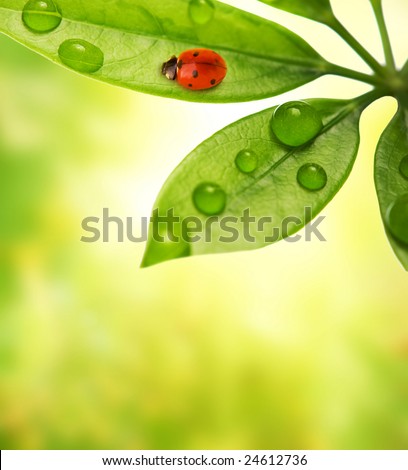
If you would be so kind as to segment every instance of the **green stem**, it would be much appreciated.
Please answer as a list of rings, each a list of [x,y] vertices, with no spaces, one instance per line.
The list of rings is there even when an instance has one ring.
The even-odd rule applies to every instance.
[[[319,135],[321,135],[326,132],[334,126],[357,108],[362,108],[361,110],[365,109],[368,106],[373,102],[385,95],[384,94],[384,91],[380,89],[376,89],[354,98],[349,101],[349,105],[345,107],[342,111],[329,122],[324,126]]]
[[[408,60],[407,60],[401,70],[401,75],[403,76],[408,75]]]
[[[370,84],[376,86],[380,86],[384,83],[379,78],[374,75],[370,75],[363,73],[334,64],[330,63],[329,64],[326,70],[326,73],[330,74],[344,77]]]
[[[367,106],[378,99],[387,95],[387,93],[385,89],[378,88],[378,89],[373,90],[368,92],[353,99],[352,98],[352,102],[356,103],[357,106],[363,106],[361,105]]]
[[[378,24],[379,29],[384,50],[385,57],[387,66],[390,70],[395,71],[395,62],[391,45],[390,39],[384,17],[383,9],[381,0],[371,0],[372,7]]]
[[[342,39],[346,41],[353,50],[377,73],[382,76],[384,75],[384,70],[380,63],[371,55],[343,25],[334,15],[329,23],[328,21],[327,25],[335,31]]]
[[[396,97],[400,105],[401,106],[406,109],[408,109],[408,92],[403,92],[399,94]]]

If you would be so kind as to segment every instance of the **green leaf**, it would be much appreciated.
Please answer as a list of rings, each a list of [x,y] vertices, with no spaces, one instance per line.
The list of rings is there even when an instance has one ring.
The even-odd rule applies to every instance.
[[[363,106],[354,101],[317,99],[308,101],[319,113],[325,126],[315,140],[297,148],[290,148],[280,143],[271,130],[270,121],[275,109],[271,108],[238,121],[221,130],[196,148],[176,169],[165,183],[155,204],[154,220],[169,213],[179,218],[172,231],[179,240],[161,242],[154,236],[152,224],[142,266],[147,266],[171,259],[186,256],[257,249],[291,235],[300,229],[322,210],[340,189],[351,171],[359,145],[359,119]],[[218,219],[205,216],[196,209],[192,196],[195,189],[204,182],[216,183],[226,192],[226,207]],[[316,191],[305,190],[297,181],[299,168],[311,163],[320,165],[327,173],[327,184],[323,189]],[[243,222],[234,225],[239,231],[235,241],[219,239],[230,236],[223,227],[229,217],[242,218],[248,210],[257,221],[252,223],[251,236],[253,240],[244,233]],[[193,216],[197,226],[211,223],[211,240],[205,238],[201,231],[201,241],[190,241],[182,221]],[[258,157],[258,168],[248,175],[240,172],[235,163],[236,156],[243,149],[249,150]],[[273,226],[281,229],[277,240],[264,239],[272,234]],[[266,223],[263,229],[257,227],[261,217],[272,217],[271,223]],[[160,224],[156,224],[155,232],[160,233]],[[166,225],[162,224],[162,233],[166,233]],[[288,230],[284,229],[285,223],[289,223]]]
[[[325,73],[327,62],[302,39],[281,26],[222,3],[215,2],[214,16],[207,24],[196,24],[189,16],[189,0],[54,0],[62,14],[62,23],[52,31],[40,34],[31,31],[22,23],[22,11],[26,0],[0,0],[0,31],[55,62],[62,64],[58,51],[64,41],[78,39],[97,46],[104,53],[104,65],[93,73],[89,73],[93,78],[142,92],[190,101],[207,102],[233,102],[259,99],[283,93],[315,79]],[[228,75],[221,85],[206,91],[193,91],[185,89],[161,75],[161,64],[171,56],[188,49],[201,47],[214,49],[224,57],[228,66]],[[78,64],[71,56],[67,62],[73,65]],[[91,69],[96,68],[91,62]]]
[[[325,23],[325,24],[331,21],[333,17],[333,12],[331,7],[330,0],[259,0],[273,7],[320,22]]]
[[[404,177],[400,170],[401,160],[408,155],[408,110],[400,106],[392,121],[381,136],[376,152],[375,167],[375,183],[382,217],[388,239],[396,255],[406,270],[408,270],[408,245],[403,243],[393,236],[391,232],[387,221],[389,208],[402,196],[408,194],[408,179]],[[406,220],[406,227],[408,224],[408,220]]]

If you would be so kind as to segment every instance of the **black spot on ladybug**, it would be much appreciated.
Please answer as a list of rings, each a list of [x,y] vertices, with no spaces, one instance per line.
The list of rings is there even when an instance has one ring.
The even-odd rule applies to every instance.
[[[199,56],[199,52],[194,52],[193,55],[194,57],[198,57]]]
[[[213,79],[209,82],[213,85],[217,82],[215,81],[217,80]]]
[[[192,87],[193,85],[191,83],[187,86]]]
[[[198,76],[199,75],[197,70],[194,70],[192,73],[193,78],[197,78]]]
[[[183,61],[181,60],[179,60],[177,64],[177,66],[180,70],[181,69],[183,65]]]

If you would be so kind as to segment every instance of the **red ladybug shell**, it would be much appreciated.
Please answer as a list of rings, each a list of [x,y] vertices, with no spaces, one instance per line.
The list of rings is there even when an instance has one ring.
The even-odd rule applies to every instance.
[[[185,51],[180,54],[177,61],[177,80],[179,84],[186,88],[193,90],[202,90],[214,87],[221,83],[225,77],[227,72],[227,67],[223,58],[218,54],[211,50],[198,48]]]

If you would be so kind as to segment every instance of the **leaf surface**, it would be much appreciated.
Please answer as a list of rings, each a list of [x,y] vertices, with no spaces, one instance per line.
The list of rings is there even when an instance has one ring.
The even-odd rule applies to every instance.
[[[294,234],[320,212],[339,190],[346,180],[352,168],[359,147],[359,122],[362,106],[350,101],[318,99],[307,101],[320,113],[325,127],[315,140],[297,148],[291,148],[281,144],[271,130],[270,121],[275,108],[268,109],[235,122],[212,136],[200,145],[179,165],[166,182],[155,204],[154,214],[162,216],[170,212],[180,219],[175,232],[179,242],[168,240],[162,244],[154,235],[151,227],[143,265],[148,266],[173,258],[195,255],[257,249]],[[211,182],[221,187],[226,195],[226,206],[222,214],[208,226],[211,217],[205,216],[197,210],[192,197],[195,188],[205,182]],[[297,182],[298,171],[304,164],[319,164],[327,173],[327,185],[319,191],[308,191]],[[245,174],[238,170],[234,160],[242,149],[247,149],[258,155],[258,168],[250,174]],[[188,237],[182,221],[192,215],[204,227],[199,241]],[[242,218],[245,214],[256,219],[250,224],[250,237],[246,235]],[[235,239],[225,228],[225,224],[236,227],[237,231]],[[260,223],[262,217],[271,217],[271,222]],[[204,237],[205,233],[211,233],[211,239]]]
[[[259,0],[273,7],[320,22],[325,23],[333,17],[333,13],[331,7],[330,0]]]
[[[58,54],[59,47],[65,40],[82,39],[98,47],[104,53],[104,66],[91,74],[93,78],[145,93],[197,102],[235,102],[259,99],[283,93],[313,80],[324,74],[327,62],[300,37],[279,25],[220,2],[215,2],[213,19],[203,25],[195,24],[189,14],[189,0],[55,0],[56,4],[62,13],[62,23],[54,30],[47,33],[33,33],[23,23],[21,14],[26,0],[0,0],[0,31],[53,61],[62,64]],[[213,49],[224,57],[228,66],[228,75],[221,85],[207,91],[192,91],[184,88],[162,76],[160,67],[170,56],[179,54],[184,50],[203,47]]]
[[[390,208],[399,197],[408,194],[408,178],[404,177],[400,170],[401,160],[408,155],[408,111],[404,108],[401,105],[395,116],[384,132],[381,137],[376,151],[375,166],[375,183],[382,217],[388,239],[396,255],[406,270],[408,270],[408,245],[401,242],[392,235],[387,225],[387,215]],[[406,222],[408,227],[408,218]]]

